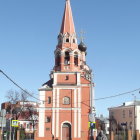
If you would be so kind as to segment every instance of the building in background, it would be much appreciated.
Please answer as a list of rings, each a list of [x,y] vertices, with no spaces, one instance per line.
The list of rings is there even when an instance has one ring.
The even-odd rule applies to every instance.
[[[54,68],[50,75],[50,80],[44,84],[39,90],[40,94],[40,100],[42,101],[39,107],[39,124],[36,140],[51,140],[53,139],[58,140],[88,140],[90,132],[88,126],[88,116],[91,111],[92,107],[92,98],[93,100],[92,88],[93,84],[91,78],[91,70],[86,63],[87,48],[83,42],[83,41],[78,45],[72,13],[70,4],[70,0],[66,0],[65,9],[60,32],[58,36],[58,43],[54,52],[55,56],[55,63]],[[50,57],[48,60],[49,61]]]
[[[97,131],[101,132],[99,131],[102,130],[103,130],[104,134],[109,135],[109,118],[105,117],[102,115],[98,116],[100,117],[96,117],[96,127]]]
[[[25,133],[26,137],[33,138],[34,136],[34,131],[36,130],[38,121],[38,104],[37,102],[27,101],[20,101],[16,102],[16,104],[12,104],[9,102],[2,103],[1,108],[5,113],[6,114],[2,117],[6,119],[6,126],[3,127],[3,132],[7,132],[5,133],[9,134],[11,129],[11,131],[14,131],[14,129],[9,127],[11,126],[11,125],[10,121],[13,120],[18,120],[19,125],[18,126],[19,129],[24,129],[25,131]]]
[[[127,102],[123,103],[123,105],[115,107],[113,107],[109,108],[109,115],[110,125],[110,129],[115,132],[117,132],[117,131],[122,129],[122,130],[124,129],[131,130],[135,131],[136,130],[140,131],[140,101],[130,101],[132,102]]]

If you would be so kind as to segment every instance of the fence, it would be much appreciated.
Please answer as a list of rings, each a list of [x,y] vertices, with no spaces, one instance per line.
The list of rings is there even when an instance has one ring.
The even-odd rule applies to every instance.
[[[109,140],[140,140],[140,135],[139,131],[133,132],[135,131],[128,130],[124,130],[126,131],[119,131],[116,133],[115,134],[112,130],[110,133],[110,135]]]

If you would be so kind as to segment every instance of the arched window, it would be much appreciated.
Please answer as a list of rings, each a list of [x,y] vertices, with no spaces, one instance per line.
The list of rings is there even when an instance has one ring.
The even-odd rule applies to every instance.
[[[67,37],[66,42],[69,42],[69,38],[68,39]]]
[[[74,65],[77,66],[78,66],[78,53],[76,51],[74,54]]]
[[[64,64],[66,65],[70,65],[70,55],[68,51],[65,52],[65,57]]]
[[[60,56],[60,52],[58,52],[56,53],[55,62],[56,66],[60,66],[60,58],[61,60]]]
[[[64,97],[63,100],[63,104],[65,105],[69,105],[70,103],[70,98],[68,97]]]
[[[73,43],[75,43],[75,39],[73,39]]]

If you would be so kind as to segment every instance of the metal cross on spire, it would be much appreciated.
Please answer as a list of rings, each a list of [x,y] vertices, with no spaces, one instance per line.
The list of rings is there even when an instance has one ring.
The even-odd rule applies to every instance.
[[[85,37],[84,36],[85,33],[82,29],[80,32],[80,37],[79,37],[82,43],[83,42],[84,42]]]

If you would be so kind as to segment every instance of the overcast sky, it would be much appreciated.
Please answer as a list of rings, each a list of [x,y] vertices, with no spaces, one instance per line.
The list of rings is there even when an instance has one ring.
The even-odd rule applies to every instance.
[[[84,30],[85,43],[88,47],[87,62],[89,66],[93,69],[95,86],[95,98],[110,96],[140,88],[140,0],[71,0],[71,3],[77,35],[82,30]],[[57,36],[59,32],[63,14],[65,0],[0,0],[0,69],[1,69],[21,86],[31,92],[34,92],[37,98],[38,88],[40,88],[43,83],[49,80],[49,74],[54,65],[54,52],[57,42]],[[96,101],[96,106],[97,114],[101,114],[108,115],[107,108],[113,106],[119,105],[126,101],[129,101],[133,99],[132,92],[130,94],[106,100]],[[0,75],[0,95],[1,93],[0,103],[8,100],[4,97],[9,89],[18,90],[16,87],[1,74]],[[137,90],[135,94],[138,100],[140,97]]]

